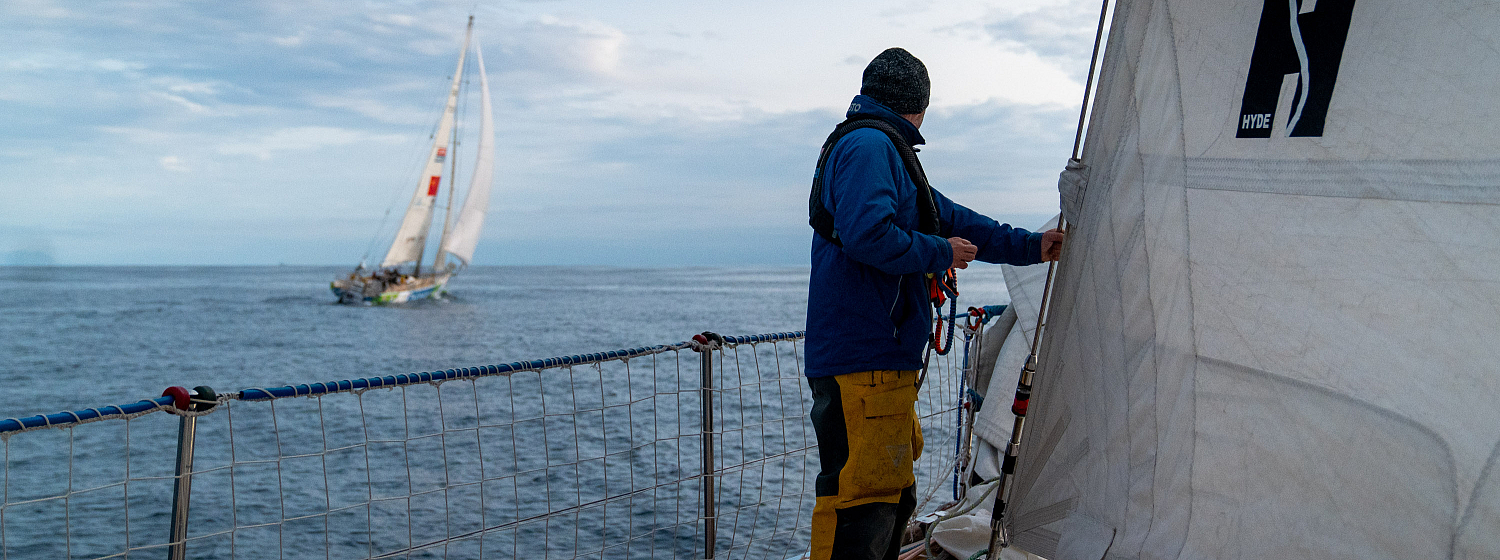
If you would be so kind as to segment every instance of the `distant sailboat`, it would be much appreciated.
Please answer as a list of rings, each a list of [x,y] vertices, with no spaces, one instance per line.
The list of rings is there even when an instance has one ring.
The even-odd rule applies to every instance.
[[[471,15],[443,115],[436,131],[422,174],[394,240],[382,261],[374,270],[367,269],[363,262],[346,277],[331,282],[330,287],[341,303],[351,304],[364,303],[377,304],[400,303],[415,299],[440,296],[449,279],[470,262],[479,238],[489,201],[494,166],[492,106],[482,54],[478,44],[474,46],[481,87],[482,109],[476,161],[465,200],[456,220],[452,220],[453,165],[449,166],[448,208],[436,253],[429,268],[424,270],[422,262],[442,181],[444,164],[448,162],[449,150],[455,143],[455,116],[466,56],[472,37],[473,19]]]

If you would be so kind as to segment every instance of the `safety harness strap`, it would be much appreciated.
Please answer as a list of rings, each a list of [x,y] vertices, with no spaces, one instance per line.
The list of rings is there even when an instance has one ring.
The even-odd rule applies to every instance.
[[[849,133],[862,128],[874,128],[886,134],[901,156],[908,175],[917,188],[918,219],[917,232],[933,235],[938,235],[940,223],[933,193],[913,147],[909,145],[894,126],[880,119],[866,116],[857,116],[848,119],[838,125],[823,144],[813,179],[809,201],[809,223],[818,234],[836,246],[843,247],[834,224],[833,212],[823,204],[824,170],[834,146]]]

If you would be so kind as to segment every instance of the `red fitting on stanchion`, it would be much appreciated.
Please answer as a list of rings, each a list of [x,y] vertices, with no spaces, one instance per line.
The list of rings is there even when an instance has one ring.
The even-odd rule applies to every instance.
[[[700,344],[704,344],[704,345],[708,344],[709,340],[705,335],[701,334],[693,335],[692,340]]]
[[[173,397],[173,406],[179,410],[190,411],[192,406],[191,402],[192,396],[191,392],[186,388],[178,386],[174,386],[166,389],[161,396],[169,396]]]

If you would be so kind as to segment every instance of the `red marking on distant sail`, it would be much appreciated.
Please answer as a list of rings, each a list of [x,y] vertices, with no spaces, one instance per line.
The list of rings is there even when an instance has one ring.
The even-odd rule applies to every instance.
[[[427,196],[435,196],[438,191],[440,180],[440,176],[431,176]]]

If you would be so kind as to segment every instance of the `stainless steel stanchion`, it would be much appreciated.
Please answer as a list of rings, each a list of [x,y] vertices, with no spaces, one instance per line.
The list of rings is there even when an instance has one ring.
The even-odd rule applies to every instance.
[[[714,429],[713,396],[713,354],[723,340],[720,335],[710,332],[705,332],[692,338],[699,344],[695,347],[700,356],[701,383],[702,439],[703,474],[702,479],[703,505],[705,524],[705,540],[704,559],[711,559],[715,557],[716,537],[716,521],[715,466],[713,433]]]
[[[187,558],[186,550],[195,444],[196,416],[181,415],[179,425],[179,439],[178,443],[168,556],[169,560],[183,560]],[[174,397],[174,406],[181,411],[198,411],[210,409],[217,404],[217,395],[207,387],[200,386],[191,391],[181,387],[170,387],[162,395]]]
[[[175,477],[176,481],[174,490],[170,534],[169,560],[184,560],[186,556],[186,540],[191,490],[191,474],[193,467],[196,417],[181,416],[179,426],[179,438]]]

